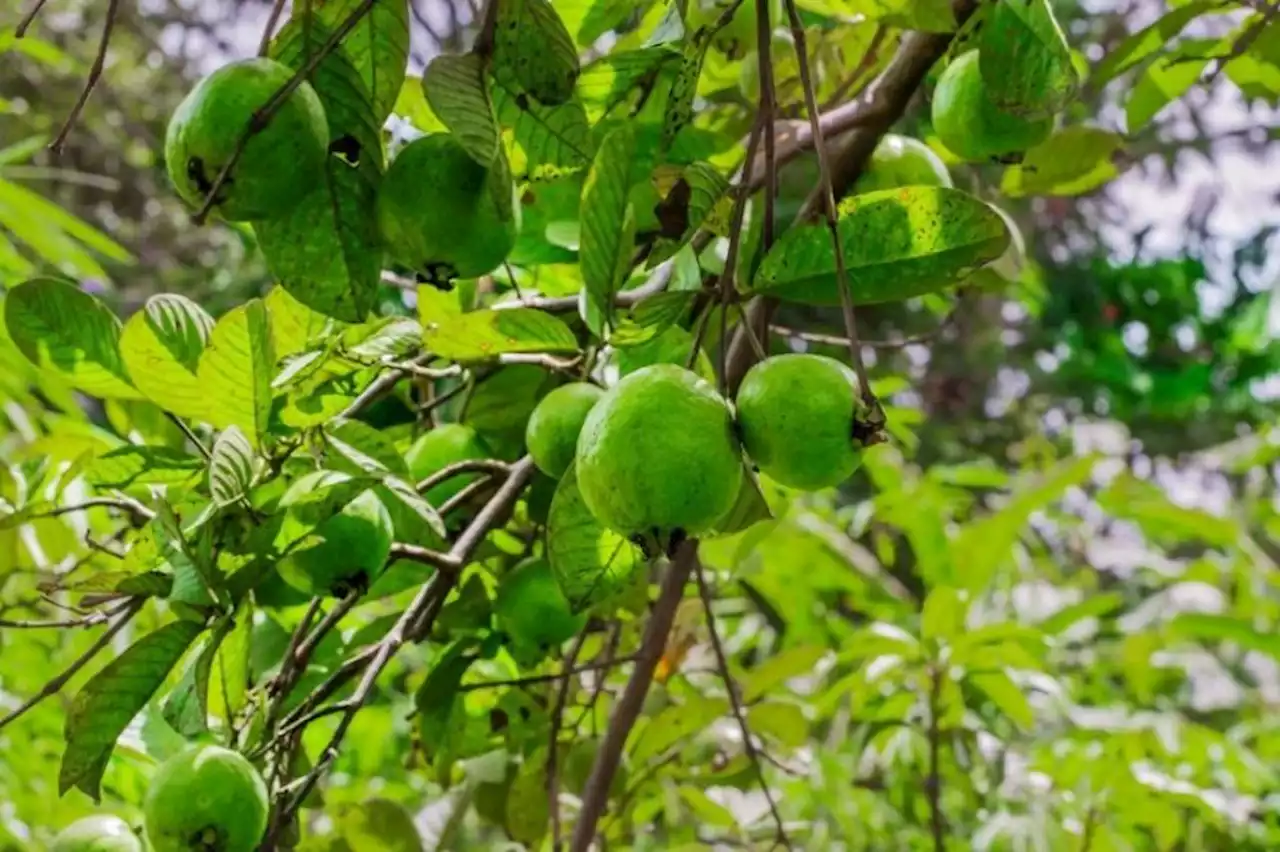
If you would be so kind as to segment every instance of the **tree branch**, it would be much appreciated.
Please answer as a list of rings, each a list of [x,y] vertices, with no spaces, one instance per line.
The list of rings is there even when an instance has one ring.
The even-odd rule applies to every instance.
[[[945,831],[945,821],[941,804],[941,787],[940,764],[941,735],[938,719],[939,704],[942,682],[942,672],[935,664],[930,673],[931,679],[928,701],[929,711],[929,725],[927,734],[929,755],[929,768],[925,786],[930,810],[930,824],[935,852],[946,852]]]
[[[581,809],[573,832],[570,848],[573,852],[587,852],[595,837],[596,826],[605,812],[612,780],[618,768],[626,741],[640,714],[657,665],[662,656],[685,585],[697,561],[697,539],[690,539],[681,543],[669,566],[645,629],[633,672],[618,702],[593,764],[584,792]]]
[[[555,703],[551,714],[545,779],[552,838],[552,852],[560,852],[562,845],[559,797],[558,749],[563,717],[575,671],[574,667],[588,636],[588,631],[584,628],[579,634],[571,648],[564,658],[562,673],[553,677],[559,680]]]

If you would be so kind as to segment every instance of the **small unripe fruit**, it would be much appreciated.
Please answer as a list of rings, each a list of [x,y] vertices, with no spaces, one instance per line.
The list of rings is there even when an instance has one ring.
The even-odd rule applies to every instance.
[[[886,134],[880,141],[855,185],[855,193],[865,193],[908,186],[934,186],[951,187],[952,181],[948,169],[937,154],[924,143],[913,138],[895,134]]]
[[[266,785],[257,770],[239,753],[217,746],[203,745],[192,748],[169,759],[160,767],[153,779],[144,804],[147,836],[154,852],[254,852],[267,826],[268,800]]]
[[[589,413],[605,393],[602,389],[585,381],[559,387],[547,394],[533,411],[526,428],[526,445],[536,466],[545,473],[555,478],[561,477],[573,460],[578,437]]]
[[[142,844],[127,823],[118,817],[107,815],[97,815],[78,820],[67,827],[56,836],[50,852],[142,852]]]

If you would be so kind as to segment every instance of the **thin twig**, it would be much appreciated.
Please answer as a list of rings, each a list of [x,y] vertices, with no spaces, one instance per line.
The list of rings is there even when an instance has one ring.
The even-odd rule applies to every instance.
[[[763,793],[775,824],[777,843],[787,849],[792,847],[771,789],[764,774],[759,751],[756,747],[746,718],[737,686],[730,672],[727,656],[720,638],[713,609],[712,596],[701,565],[696,564],[694,572],[707,621],[709,633],[719,672],[728,694],[731,708],[743,739],[744,750],[755,771],[759,785]]]
[[[500,475],[509,473],[510,467],[507,463],[491,459],[475,459],[457,462],[447,466],[418,482],[415,486],[416,491],[423,493],[457,476],[468,473],[484,473],[494,475]]]
[[[633,671],[616,706],[592,767],[582,798],[582,806],[575,825],[570,846],[571,852],[587,852],[593,842],[597,826],[606,809],[611,784],[619,765],[626,741],[640,714],[658,663],[662,656],[687,581],[697,561],[697,539],[689,539],[681,543],[668,568],[657,599],[650,613]]]
[[[946,852],[945,833],[945,821],[941,804],[941,786],[940,763],[941,735],[938,718],[942,681],[942,674],[936,663],[930,670],[931,684],[928,698],[929,716],[928,738],[929,768],[925,786],[930,810],[930,824],[935,852]]]
[[[207,461],[212,461],[212,455],[210,449],[206,447],[187,423],[179,417],[171,412],[166,411],[165,414],[168,419],[177,426],[205,459]]]
[[[90,612],[80,617],[72,619],[50,620],[16,620],[0,619],[0,628],[15,629],[54,629],[92,627],[107,622],[112,617],[127,609],[129,602],[127,601],[110,609]]]
[[[934,340],[954,322],[956,312],[953,308],[933,329],[896,340],[861,340],[862,346],[881,350],[892,350],[930,342]],[[844,347],[849,345],[849,338],[803,330],[771,323],[770,330],[776,334],[818,344]]]
[[[275,0],[263,30],[258,51],[258,56],[263,57],[267,56],[275,29],[283,13],[287,0]]]
[[[76,101],[58,133],[50,144],[50,149],[56,154],[60,153],[70,132],[102,74],[111,36],[119,9],[119,0],[108,0],[105,19],[95,60],[91,66],[86,80]]]
[[[584,628],[580,633],[564,658],[562,666],[563,672],[556,676],[559,680],[555,703],[551,713],[545,781],[551,827],[552,845],[552,852],[560,852],[562,845],[559,799],[559,784],[558,761],[559,739],[566,704],[575,671],[574,667],[588,636],[588,631]]]
[[[459,687],[459,692],[468,692],[482,689],[502,687],[519,687],[551,683],[582,674],[610,670],[635,661],[635,655],[627,655],[588,663],[575,667],[570,666],[554,673],[501,680],[489,680],[465,684]]]
[[[760,89],[758,109],[759,120],[769,127],[770,131],[764,134],[764,209],[761,234],[761,254],[767,252],[774,242],[776,222],[775,204],[777,189],[776,135],[772,130],[776,113],[776,92],[773,72],[771,4],[769,0],[755,0],[757,12],[757,54]],[[755,165],[750,155],[746,161],[749,170]]]
[[[370,405],[392,390],[400,381],[408,376],[412,367],[427,363],[433,356],[423,354],[412,360],[409,365],[389,369],[377,376],[340,414],[340,418],[353,418]]]
[[[39,693],[31,697],[0,720],[0,730],[47,698],[58,693],[65,684],[96,656],[133,619],[143,606],[144,599],[136,599],[131,601],[120,618],[98,637],[88,650],[67,667],[63,672],[45,684]]]
[[[20,38],[24,37],[27,31],[44,6],[47,0],[34,0],[33,4],[29,11],[24,15],[15,28],[15,37]]]
[[[149,521],[155,517],[155,512],[139,502],[131,498],[121,496],[117,497],[100,497],[90,498],[78,503],[54,508],[46,512],[35,515],[31,519],[56,517],[67,514],[97,508],[112,508],[127,512],[136,518],[145,521]]]

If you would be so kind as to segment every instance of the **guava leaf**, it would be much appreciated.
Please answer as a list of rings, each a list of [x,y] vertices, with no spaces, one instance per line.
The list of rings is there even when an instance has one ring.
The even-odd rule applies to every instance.
[[[162,717],[179,733],[186,737],[194,737],[208,731],[208,693],[211,668],[219,647],[231,626],[231,619],[221,619],[215,626],[213,631],[203,643],[199,653],[189,661],[178,683],[165,699],[161,707]]]
[[[686,291],[668,291],[649,296],[629,309],[627,314],[617,317],[608,338],[611,345],[619,348],[634,347],[650,342],[683,318],[696,300],[697,293]]]
[[[1065,129],[1028,151],[1020,164],[1006,169],[1001,184],[1002,191],[1008,196],[1041,195],[1070,196],[1086,193],[1106,183],[1118,174],[1123,151],[1124,137],[1117,133],[1092,126],[1076,125]]]
[[[573,99],[556,106],[545,105],[526,95],[503,73],[493,78],[493,102],[501,125],[512,130],[510,156],[513,175],[533,179],[548,178],[588,166],[594,149],[589,125],[582,104]]]
[[[1100,90],[1108,82],[1139,63],[1163,47],[1180,33],[1190,22],[1206,12],[1218,11],[1225,12],[1230,10],[1214,0],[1195,0],[1172,10],[1149,26],[1128,36],[1111,50],[1093,70],[1090,76],[1091,87]]]
[[[547,831],[550,819],[550,812],[546,781],[546,749],[540,749],[522,762],[508,790],[505,805],[504,827],[512,839],[531,848],[538,848],[539,842]]]
[[[210,492],[215,504],[220,507],[226,507],[242,499],[248,492],[254,477],[256,461],[252,445],[242,431],[236,425],[231,425],[220,433],[213,445],[209,465],[209,476]]]
[[[246,598],[232,617],[229,631],[215,652],[210,673],[208,706],[215,716],[229,721],[244,708],[250,681],[250,661],[251,643],[254,615],[251,602]]]
[[[629,202],[630,175],[636,149],[635,133],[630,125],[625,125],[609,133],[601,143],[584,184],[580,214],[581,230],[579,254],[581,270],[588,295],[607,318],[612,316],[614,295],[625,279],[634,249],[634,215]]]
[[[634,50],[613,52],[595,59],[583,69],[577,84],[577,93],[589,118],[593,123],[627,100],[629,95],[637,93],[658,74],[662,65],[679,61],[680,53],[668,46],[654,46]]]
[[[424,846],[412,816],[404,806],[388,799],[371,799],[350,804],[340,809],[337,821],[338,832],[351,850],[365,849],[383,852],[423,852]]]
[[[266,433],[272,398],[270,385],[275,361],[270,327],[265,305],[261,299],[253,299],[224,315],[213,328],[209,345],[199,361],[197,376],[207,400],[207,421],[218,428],[238,427],[255,446]]]
[[[546,553],[549,565],[575,612],[579,612],[623,592],[646,563],[643,553],[625,537],[606,528],[598,522],[585,505],[576,481],[575,467],[571,464],[558,485],[550,507],[547,528]]]
[[[434,58],[427,67],[422,78],[423,91],[430,107],[471,157],[486,168],[491,165],[499,153],[499,131],[486,77],[484,59],[473,53],[460,55],[442,54]]]
[[[367,90],[371,93],[374,119],[380,123],[391,114],[405,78],[410,46],[409,17],[409,0],[375,0],[372,6],[340,43],[342,53],[359,74]],[[327,30],[335,31],[363,4],[363,0],[324,0],[318,3],[299,3],[295,8],[295,16],[314,8],[315,19],[324,25]]]
[[[537,352],[554,353],[578,352],[578,343],[571,329],[554,315],[530,308],[484,309],[447,318],[422,319],[424,348],[444,359],[458,361],[475,361],[489,359],[505,353]]]
[[[733,508],[715,524],[714,533],[718,535],[730,535],[744,530],[761,521],[771,519],[773,515],[763,495],[756,477],[750,470],[746,470]]]
[[[414,702],[418,716],[418,727],[422,745],[428,756],[436,754],[456,729],[456,725],[451,725],[451,719],[461,698],[459,691],[461,681],[470,667],[478,658],[476,649],[481,641],[474,637],[464,637],[457,640],[432,661],[432,666],[426,677],[415,693]]]
[[[361,421],[343,419],[327,424],[325,430],[326,442],[333,452],[329,457],[329,466],[336,470],[357,475],[366,474],[378,475],[393,473],[403,477],[408,475],[407,464],[388,436],[372,426]]]
[[[728,193],[730,185],[728,179],[713,166],[705,162],[695,162],[685,167],[670,185],[663,188],[663,198],[655,211],[662,228],[662,235],[655,244],[647,265],[652,267],[672,256],[692,239],[698,230],[703,227],[722,236],[727,228],[727,222],[722,222],[725,204],[729,201]]]
[[[201,530],[184,529],[172,508],[162,501],[157,507],[157,513],[150,526],[155,541],[156,551],[162,561],[169,566],[173,574],[173,583],[169,597],[171,601],[189,605],[200,610],[221,602],[223,598],[220,586],[221,578],[210,551],[200,545]],[[189,532],[197,533],[195,547],[187,538]]]
[[[668,151],[679,133],[692,122],[694,101],[698,88],[698,82],[709,45],[715,29],[708,28],[697,31],[683,46],[681,61],[671,85],[663,116],[661,135],[661,151]]]
[[[496,68],[510,75],[524,91],[546,105],[561,105],[572,97],[580,69],[577,49],[566,27],[549,0],[505,0],[498,4],[494,44],[494,60]]]
[[[411,75],[406,77],[393,110],[394,114],[405,119],[415,128],[424,133],[444,132],[448,129],[443,122],[434,112],[426,99],[423,78]]]
[[[133,385],[119,348],[121,324],[112,312],[96,298],[69,281],[50,278],[36,278],[13,287],[4,297],[4,320],[10,338],[26,358],[35,365],[58,372],[74,387],[100,398],[139,399],[143,397]]]
[[[386,317],[358,329],[352,329],[352,332],[372,329],[368,335],[348,347],[348,355],[366,361],[376,361],[386,357],[407,357],[416,350],[420,343],[422,333],[420,325],[416,320],[404,317]],[[351,334],[344,336],[344,344],[350,344]]]
[[[120,340],[120,352],[134,384],[148,399],[177,416],[197,420],[204,419],[204,395],[196,376],[197,365],[214,324],[212,318],[197,304],[184,296],[173,294],[162,294],[150,297],[144,306],[125,323]]]
[[[1166,106],[1179,98],[1196,84],[1208,63],[1215,40],[1209,39],[1190,39],[1184,41],[1173,54],[1159,57],[1152,61],[1138,78],[1129,92],[1125,105],[1127,133],[1132,136],[1140,130]]]
[[[203,460],[184,451],[167,447],[145,446],[123,446],[110,451],[95,459],[84,472],[88,483],[98,488],[126,489],[138,484],[179,484],[187,482],[204,470]]]
[[[580,46],[589,47],[603,34],[618,27],[631,14],[635,11],[638,4],[631,0],[555,0],[554,5],[562,20],[566,29]]]
[[[89,680],[75,696],[67,713],[64,731],[65,746],[59,774],[59,795],[77,787],[96,801],[100,799],[100,783],[116,741],[131,721],[143,708],[204,627],[196,622],[180,620],[169,624],[143,637]]]
[[[330,150],[324,180],[287,215],[255,224],[255,231],[270,270],[298,301],[325,315],[348,322],[361,322],[373,307],[380,278],[382,253],[375,212],[377,192],[384,174],[380,127],[370,91],[344,53],[334,52],[327,55],[308,78],[324,105],[330,129]],[[330,31],[318,22],[292,21],[282,29],[272,46],[272,57],[297,70],[322,46]]]
[[[858,304],[905,300],[951,287],[980,266],[1001,256],[1011,239],[1000,213],[978,199],[956,189],[916,186],[875,192],[846,198],[839,206],[837,225],[853,299]],[[752,289],[789,301],[825,305],[839,305],[835,257],[830,232],[825,223],[799,226],[784,233],[761,262]]]
[[[1064,109],[1074,97],[1079,85],[1079,78],[1073,64],[1069,48],[1047,0],[999,0],[987,17],[981,36],[979,58],[984,95],[1002,111],[1031,118],[1048,117]]]
[[[277,359],[283,359],[306,350],[331,327],[340,324],[335,320],[310,308],[291,295],[287,289],[276,285],[264,298],[269,317],[274,351]]]

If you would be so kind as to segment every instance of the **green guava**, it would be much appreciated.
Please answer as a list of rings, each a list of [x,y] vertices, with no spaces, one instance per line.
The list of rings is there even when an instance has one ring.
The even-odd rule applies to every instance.
[[[251,763],[237,752],[214,745],[200,745],[178,754],[161,765],[153,779],[144,802],[146,832],[154,852],[254,852],[267,826],[268,795],[265,783]]]
[[[458,462],[493,458],[491,451],[471,426],[455,423],[438,426],[419,437],[406,453],[406,461],[412,482],[419,482]],[[455,475],[427,490],[424,495],[430,504],[438,508],[442,506],[480,476],[477,472]]]
[[[854,187],[856,194],[909,186],[936,186],[949,187],[953,185],[949,171],[941,159],[928,145],[916,139],[896,134],[886,134],[880,141]]]
[[[557,388],[545,396],[534,410],[527,424],[525,438],[527,448],[536,466],[551,477],[559,478],[573,461],[578,437],[589,413],[604,394],[600,388],[587,382],[578,382]]]
[[[865,417],[868,412],[860,394],[857,377],[849,367],[829,357],[807,354],[786,354],[768,358],[754,366],[744,377],[736,398],[738,424],[747,453],[764,474],[784,485],[805,490],[816,490],[837,485],[854,472],[861,462],[862,445],[856,438],[855,416]]]
[[[285,556],[277,565],[278,572],[288,585],[310,595],[345,595],[354,584],[367,584],[376,579],[384,569],[394,537],[394,525],[388,510],[371,488],[357,494],[339,510],[308,530],[298,543],[291,545]],[[309,489],[319,485],[311,475],[298,480],[283,497],[280,506],[299,515]],[[300,518],[295,521],[302,527],[307,526]]]
[[[227,64],[201,80],[176,109],[168,126],[165,144],[166,169],[179,195],[192,207],[201,207],[219,173],[236,152],[241,136],[255,112],[264,106],[293,76],[293,71],[272,59],[258,58]],[[227,221],[250,221],[280,217],[323,180],[329,137],[325,110],[311,86],[303,81],[283,102],[264,129],[249,138],[225,183],[219,189],[214,210]]]
[[[394,159],[382,183],[377,205],[378,224],[390,255],[430,283],[447,287],[454,278],[473,278],[491,272],[505,260],[514,244],[518,229],[511,178],[501,158],[489,169],[476,162],[450,134],[439,133],[423,137],[405,146]]]
[[[109,815],[98,815],[81,819],[68,826],[56,836],[50,852],[142,852],[143,848],[141,843],[127,823],[118,817]]]
[[[585,625],[586,614],[575,614],[548,563],[545,559],[530,559],[518,565],[500,581],[494,603],[494,612],[498,628],[510,638],[513,649],[541,656],[549,648],[558,646],[579,633]]]
[[[306,604],[311,600],[311,596],[296,588],[285,581],[278,570],[269,570],[263,578],[254,589],[254,601],[260,606],[276,608],[284,608]]]
[[[1006,159],[1044,141],[1052,132],[1055,123],[1052,117],[1032,120],[1001,111],[989,101],[984,92],[977,50],[971,50],[954,59],[941,76],[934,92],[932,104],[932,119],[934,130],[948,150],[960,157],[975,161],[997,158]]]
[[[733,506],[742,478],[742,461],[729,407],[708,381],[676,365],[656,364],[627,375],[603,397],[589,415],[579,437],[575,459],[578,485],[587,508],[603,525],[627,536],[656,534],[661,539],[677,530],[693,536],[710,527]]]

